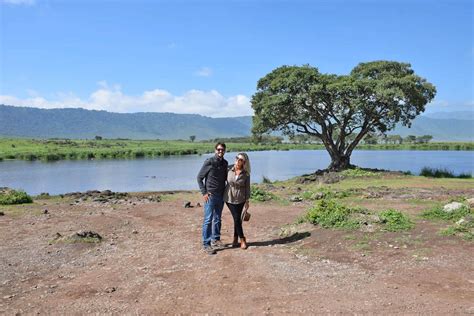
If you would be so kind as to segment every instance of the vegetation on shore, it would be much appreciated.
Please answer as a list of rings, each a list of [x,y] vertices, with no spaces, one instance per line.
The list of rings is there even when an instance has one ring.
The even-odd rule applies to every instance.
[[[322,145],[311,143],[282,143],[278,137],[270,137],[259,143],[252,143],[250,138],[220,139],[204,142],[196,142],[180,140],[173,141],[155,140],[96,139],[90,140],[50,139],[46,140],[34,139],[18,139],[0,138],[0,160],[14,159],[31,161],[36,160],[52,161],[70,159],[129,159],[177,155],[201,154],[213,152],[214,141],[226,141],[228,151],[251,151],[274,150],[290,150],[297,149],[302,150],[325,149]],[[381,150],[474,150],[474,143],[426,143],[422,144],[380,144],[376,145],[360,144],[357,149]]]
[[[0,205],[10,205],[19,204],[32,203],[33,201],[32,199],[26,192],[22,191],[12,190],[8,189],[6,190],[0,190]]]
[[[307,206],[305,211],[297,218],[295,224],[284,228],[284,235],[295,231],[298,224],[309,223],[324,229],[335,229],[364,235],[369,238],[378,234],[387,234],[393,238],[400,238],[409,243],[404,236],[421,233],[426,221],[432,221],[432,225],[437,226],[437,235],[448,236],[456,236],[466,240],[474,240],[474,212],[467,199],[471,197],[474,189],[474,180],[470,179],[433,178],[428,180],[424,177],[404,174],[352,169],[335,173],[322,173],[315,178],[304,176],[285,181],[279,181],[254,185],[252,195],[257,196],[253,200],[256,204],[260,201],[278,203],[302,203]],[[445,211],[442,206],[453,201],[459,201],[463,206],[454,211]]]

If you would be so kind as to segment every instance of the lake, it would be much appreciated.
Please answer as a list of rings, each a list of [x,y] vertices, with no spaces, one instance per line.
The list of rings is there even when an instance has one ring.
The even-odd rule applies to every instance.
[[[196,176],[203,162],[211,154],[201,155],[178,156],[130,160],[67,160],[54,162],[28,161],[0,161],[0,185],[17,189],[23,189],[28,193],[34,195],[44,192],[55,194],[96,189],[101,190],[109,189],[113,191],[124,192],[178,190],[194,190],[198,188]],[[446,168],[457,174],[462,172],[474,174],[474,151],[411,151],[357,150],[352,154],[351,163],[362,167],[366,167],[393,170],[410,171],[414,174],[418,174],[423,166],[435,168]],[[250,152],[249,156],[252,164],[252,182],[261,182],[264,176],[272,180],[284,180],[292,177],[310,173],[328,166],[330,160],[329,156],[325,150],[294,150],[290,151],[270,151]],[[236,153],[228,152],[225,157],[232,164]]]

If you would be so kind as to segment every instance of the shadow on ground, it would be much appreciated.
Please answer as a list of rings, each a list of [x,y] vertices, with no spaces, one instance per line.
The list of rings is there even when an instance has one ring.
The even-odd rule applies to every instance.
[[[307,232],[298,232],[294,234],[293,235],[282,238],[264,241],[248,242],[247,244],[248,246],[257,247],[264,247],[273,245],[286,244],[295,242],[311,236],[311,233]]]

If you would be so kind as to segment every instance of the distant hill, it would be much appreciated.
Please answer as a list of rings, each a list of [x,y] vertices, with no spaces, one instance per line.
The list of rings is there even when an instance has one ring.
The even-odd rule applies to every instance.
[[[212,118],[195,114],[153,113],[114,113],[102,111],[79,109],[43,109],[0,105],[0,137],[55,138],[90,139],[97,135],[106,138],[150,139],[188,139],[193,134],[199,139],[210,139],[220,137],[231,137],[250,136],[253,119],[249,116],[218,118]],[[453,113],[433,113],[428,116],[420,116],[414,120],[411,128],[399,126],[389,134],[398,134],[404,137],[408,135],[432,135],[436,141],[474,141],[474,123],[472,112]]]
[[[93,138],[97,135],[107,138],[152,139],[189,139],[189,136],[194,135],[199,139],[209,139],[219,137],[229,137],[248,136],[251,126],[251,117],[214,118],[193,114],[155,113],[114,113],[102,111],[79,109],[43,109],[0,105],[0,135],[4,137],[66,138],[77,139],[88,139]]]
[[[463,111],[443,112],[439,112],[429,113],[423,114],[423,116],[436,119],[448,119],[469,120],[474,120],[474,110],[472,111]]]
[[[414,135],[418,136],[425,135],[432,135],[434,141],[474,141],[474,120],[464,119],[436,119],[423,116],[418,116],[413,122],[411,128],[405,127],[400,125],[387,134],[397,134],[403,137],[410,135]]]

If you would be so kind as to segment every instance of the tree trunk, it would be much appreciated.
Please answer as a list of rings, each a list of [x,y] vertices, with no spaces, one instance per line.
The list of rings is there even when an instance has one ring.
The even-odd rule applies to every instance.
[[[349,156],[340,154],[338,153],[334,153],[336,154],[331,155],[331,162],[328,168],[329,170],[334,171],[340,171],[346,169],[350,167],[350,154]]]

